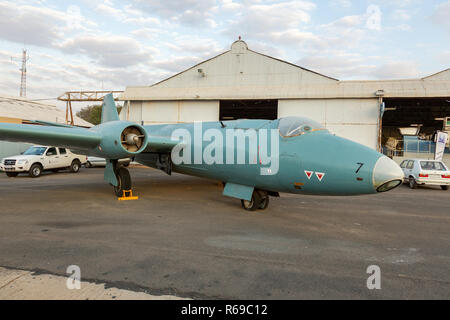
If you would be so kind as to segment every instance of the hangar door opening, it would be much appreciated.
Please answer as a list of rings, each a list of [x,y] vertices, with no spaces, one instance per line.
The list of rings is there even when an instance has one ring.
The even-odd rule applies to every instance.
[[[277,119],[278,111],[278,100],[220,100],[220,111],[219,120],[255,119],[261,119],[272,120]]]
[[[434,139],[437,131],[444,131],[449,130],[445,122],[445,118],[450,117],[450,97],[445,97],[441,98],[384,98],[385,110],[382,121],[382,139],[383,152],[389,156],[424,156],[426,157],[433,153],[435,149]],[[450,153],[447,148],[446,153]]]

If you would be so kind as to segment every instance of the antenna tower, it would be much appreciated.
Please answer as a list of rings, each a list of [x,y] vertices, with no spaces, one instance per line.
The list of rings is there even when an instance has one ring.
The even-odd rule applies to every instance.
[[[27,49],[23,49],[22,60],[22,66],[20,70],[21,72],[21,78],[20,93],[20,97],[26,97],[26,63],[28,59],[27,53]]]

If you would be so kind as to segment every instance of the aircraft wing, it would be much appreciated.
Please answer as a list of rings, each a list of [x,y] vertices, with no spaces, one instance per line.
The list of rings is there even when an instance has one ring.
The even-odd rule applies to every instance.
[[[0,140],[15,142],[35,143],[36,144],[78,149],[91,149],[96,147],[100,144],[102,137],[98,132],[87,129],[72,127],[49,126],[35,125],[0,123]]]
[[[63,147],[70,149],[77,149],[87,150],[95,148],[100,145],[102,138],[101,133],[97,130],[74,127],[37,125],[0,123],[0,140],[15,142],[33,143],[43,145]],[[170,137],[148,135],[147,145],[142,152],[169,153],[180,141],[170,139]]]

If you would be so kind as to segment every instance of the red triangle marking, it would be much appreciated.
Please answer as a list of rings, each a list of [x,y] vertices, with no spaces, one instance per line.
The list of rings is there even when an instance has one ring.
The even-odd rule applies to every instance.
[[[305,173],[308,179],[310,179],[313,173],[312,171],[306,171],[305,169]]]
[[[325,174],[323,173],[316,172],[316,175],[320,182],[321,181],[322,181],[323,178]]]

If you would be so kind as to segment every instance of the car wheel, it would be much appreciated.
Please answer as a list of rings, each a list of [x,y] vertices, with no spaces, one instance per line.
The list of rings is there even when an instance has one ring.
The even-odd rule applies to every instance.
[[[448,190],[449,188],[449,186],[447,185],[441,185],[441,189],[444,190]]]
[[[29,172],[30,177],[36,178],[40,176],[42,172],[42,167],[41,165],[36,163],[31,166]]]
[[[19,174],[16,172],[6,172],[6,175],[9,177],[15,177]]]
[[[245,200],[241,200],[241,204],[244,209],[248,211],[254,211],[260,208],[261,202],[261,198],[259,193],[257,192],[253,192],[252,197],[250,201]]]
[[[79,170],[81,166],[81,164],[79,160],[73,160],[70,166],[70,171],[74,173],[77,173]]]
[[[122,167],[121,167],[117,170],[116,175],[116,177],[118,182],[118,186],[114,186],[114,189],[116,196],[121,197],[123,196],[123,191],[125,190],[126,191],[131,189],[131,178],[128,170]]]
[[[88,168],[92,168],[92,164],[88,161],[87,163],[86,161],[85,167]]]
[[[417,188],[417,184],[414,178],[415,177],[409,177],[409,186],[411,189],[415,189]]]
[[[130,162],[126,162],[122,164],[124,167],[128,167],[130,164]]]

